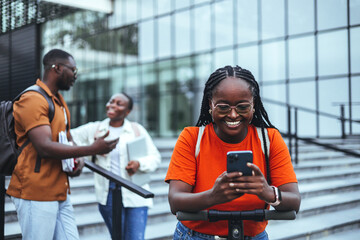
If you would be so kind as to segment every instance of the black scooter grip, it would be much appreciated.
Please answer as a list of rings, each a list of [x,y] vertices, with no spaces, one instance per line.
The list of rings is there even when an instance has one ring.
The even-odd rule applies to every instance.
[[[265,220],[294,220],[296,217],[296,212],[294,211],[283,211],[269,210],[265,210]]]
[[[197,212],[193,213],[187,212],[182,212],[180,211],[176,213],[176,216],[179,221],[185,221],[189,220],[193,221],[202,220],[207,221],[208,219],[208,211],[204,210],[202,211]]]

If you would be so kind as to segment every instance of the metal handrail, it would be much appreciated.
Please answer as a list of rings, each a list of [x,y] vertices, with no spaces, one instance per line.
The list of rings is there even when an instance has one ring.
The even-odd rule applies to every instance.
[[[121,224],[122,198],[121,187],[125,188],[144,198],[154,198],[154,194],[130,181],[119,176],[109,171],[90,161],[85,160],[85,166],[94,172],[108,179],[116,184],[116,187],[113,191],[113,199],[112,203],[113,209],[113,220],[112,239],[117,240],[121,240],[121,228]],[[0,209],[1,216],[0,217],[0,239],[11,239],[5,237],[4,230],[5,208],[4,210],[5,196],[5,176],[1,175],[0,178],[0,205],[2,209]],[[19,233],[14,237],[21,237]]]

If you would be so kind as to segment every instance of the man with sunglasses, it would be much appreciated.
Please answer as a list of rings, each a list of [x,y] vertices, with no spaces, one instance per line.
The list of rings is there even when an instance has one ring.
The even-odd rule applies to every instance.
[[[49,113],[50,105],[40,93],[33,91],[25,92],[13,106],[14,121],[18,147],[22,146],[29,138],[30,142],[21,152],[11,178],[7,192],[10,196],[15,205],[23,239],[34,239],[38,240],[49,239],[80,239],[75,221],[72,207],[69,197],[70,190],[68,176],[74,177],[79,175],[84,164],[81,159],[75,159],[75,167],[71,170],[63,170],[62,160],[82,157],[83,156],[108,153],[115,148],[118,140],[105,141],[103,137],[96,140],[93,144],[86,146],[73,146],[68,143],[73,141],[69,131],[70,127],[70,112],[59,90],[69,90],[76,80],[77,76],[77,68],[73,57],[67,52],[57,49],[53,49],[46,54],[43,59],[44,72],[43,78],[36,81],[36,85],[43,89],[53,102],[54,108],[54,116],[52,120],[49,119]]]

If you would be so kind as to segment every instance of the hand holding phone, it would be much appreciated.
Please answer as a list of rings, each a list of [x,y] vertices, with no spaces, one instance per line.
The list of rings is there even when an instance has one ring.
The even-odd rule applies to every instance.
[[[252,176],[252,169],[247,166],[248,162],[252,163],[253,161],[253,156],[252,151],[231,151],[227,153],[227,172],[242,172],[244,177],[245,176]]]

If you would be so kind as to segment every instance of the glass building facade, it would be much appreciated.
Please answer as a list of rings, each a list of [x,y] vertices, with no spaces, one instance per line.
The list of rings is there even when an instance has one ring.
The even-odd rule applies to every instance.
[[[153,136],[166,137],[176,137],[185,126],[194,125],[199,115],[204,83],[212,72],[226,65],[238,65],[251,71],[261,86],[261,95],[272,122],[280,130],[286,132],[289,127],[289,105],[291,118],[291,128],[294,132],[294,124],[295,106],[297,110],[297,132],[299,136],[324,137],[341,135],[340,106],[344,106],[344,117],[348,120],[360,121],[360,0],[175,0],[115,0],[113,14],[105,14],[88,11],[77,11],[66,16],[45,22],[42,26],[41,34],[42,54],[55,47],[64,49],[72,53],[80,70],[78,79],[72,90],[63,93],[72,110],[73,126],[105,118],[105,104],[112,94],[123,91],[134,97],[135,102],[134,109],[129,118],[143,124]],[[360,134],[360,123],[345,121],[346,134]]]

